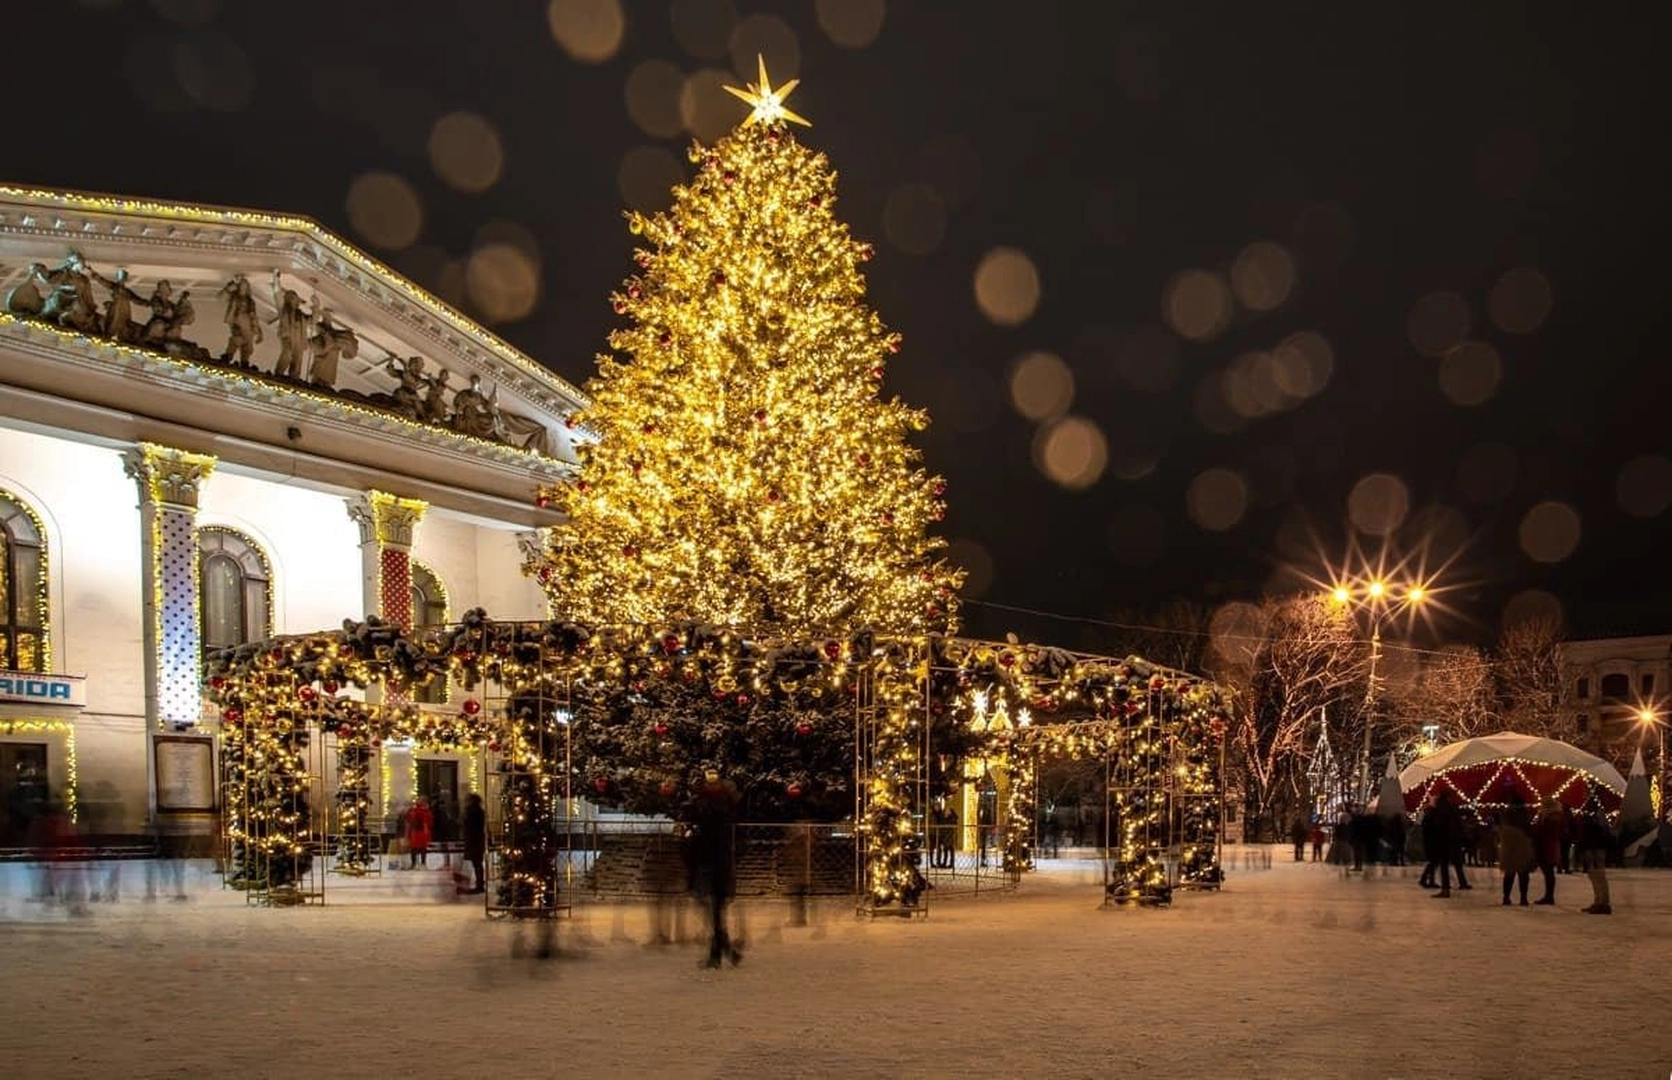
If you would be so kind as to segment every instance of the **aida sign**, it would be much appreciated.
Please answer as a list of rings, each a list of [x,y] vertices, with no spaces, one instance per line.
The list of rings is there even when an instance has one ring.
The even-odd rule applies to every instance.
[[[85,676],[51,675],[0,670],[0,703],[12,704],[86,706]]]

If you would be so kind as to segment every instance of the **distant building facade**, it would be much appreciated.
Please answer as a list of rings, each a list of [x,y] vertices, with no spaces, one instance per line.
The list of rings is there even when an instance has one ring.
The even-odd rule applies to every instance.
[[[1563,674],[1563,709],[1577,745],[1625,768],[1640,745],[1652,752],[1658,739],[1654,731],[1646,729],[1639,719],[1642,709],[1654,709],[1662,721],[1667,720],[1672,688],[1672,634],[1567,641],[1560,644],[1561,667]]]
[[[68,802],[87,832],[137,835],[163,810],[213,812],[214,711],[202,695],[203,657],[214,648],[325,628],[372,613],[410,626],[445,622],[478,605],[497,618],[545,618],[544,593],[521,572],[521,540],[557,520],[535,495],[573,470],[581,393],[492,334],[309,221],[262,213],[0,187],[0,847],[18,844],[45,799]],[[468,765],[456,756],[389,746],[375,778],[386,805],[414,792],[463,795]],[[459,708],[456,692],[438,685],[425,692],[423,708]]]

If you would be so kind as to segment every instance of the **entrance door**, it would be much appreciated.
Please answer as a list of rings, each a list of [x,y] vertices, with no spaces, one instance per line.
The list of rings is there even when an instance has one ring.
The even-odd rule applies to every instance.
[[[433,815],[433,838],[436,843],[452,842],[458,835],[458,778],[459,762],[455,760],[421,758],[416,761],[417,777],[417,794],[427,800]]]
[[[0,846],[12,847],[23,846],[27,843],[30,822],[45,808],[49,796],[46,744],[0,742]]]

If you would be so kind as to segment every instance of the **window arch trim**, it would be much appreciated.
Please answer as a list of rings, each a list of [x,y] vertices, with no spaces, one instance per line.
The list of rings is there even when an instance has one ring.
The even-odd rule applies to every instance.
[[[7,488],[0,487],[0,529],[6,533],[6,564],[0,570],[8,579],[8,603],[15,606],[10,610],[0,611],[0,625],[8,628],[8,645],[6,651],[0,654],[0,666],[10,666],[14,648],[10,640],[9,632],[14,625],[11,619],[12,612],[24,599],[15,595],[15,582],[11,581],[13,567],[13,547],[28,548],[38,553],[34,595],[27,602],[32,602],[36,625],[14,624],[38,634],[37,672],[46,673],[53,671],[50,599],[51,570],[47,530],[42,519],[27,500]],[[20,524],[27,527],[33,535],[25,537],[17,535],[16,529]]]
[[[212,559],[223,558],[233,562],[240,574],[240,604],[244,602],[242,591],[252,582],[259,582],[262,588],[264,613],[261,626],[245,628],[250,640],[257,641],[272,637],[274,633],[274,591],[271,564],[263,547],[247,534],[232,527],[217,525],[204,525],[196,530],[197,561],[196,566],[197,577],[196,586],[200,633],[205,615],[203,608],[205,585],[204,568]],[[209,643],[203,642],[205,652]]]

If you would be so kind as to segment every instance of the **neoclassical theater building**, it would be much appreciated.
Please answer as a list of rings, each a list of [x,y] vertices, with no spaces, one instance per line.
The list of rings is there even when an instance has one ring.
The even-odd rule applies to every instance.
[[[60,800],[89,834],[137,836],[162,812],[209,812],[213,807],[214,713],[201,692],[206,651],[281,633],[313,631],[372,613],[410,625],[440,624],[477,605],[499,618],[545,618],[544,595],[521,571],[520,537],[556,522],[535,493],[573,468],[575,435],[565,420],[584,400],[580,392],[486,330],[308,220],[268,213],[0,187],[0,849],[21,843],[29,817],[48,799]],[[391,745],[377,779],[386,789],[464,792],[467,762]],[[458,708],[435,686],[423,707]]]

